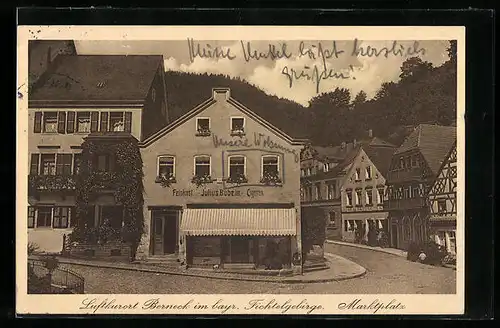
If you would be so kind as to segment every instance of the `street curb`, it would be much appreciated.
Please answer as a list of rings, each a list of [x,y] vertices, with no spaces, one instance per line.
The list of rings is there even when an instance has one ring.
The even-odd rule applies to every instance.
[[[366,274],[366,269],[355,263],[342,257],[344,261],[351,262],[361,268],[360,272],[349,275],[345,275],[340,277],[336,277],[312,280],[306,279],[287,279],[285,276],[283,280],[273,280],[243,277],[218,276],[214,275],[207,275],[185,272],[178,272],[157,268],[159,269],[151,268],[115,265],[103,261],[101,262],[95,263],[88,261],[73,260],[64,258],[58,258],[61,264],[79,265],[82,266],[103,268],[132,271],[171,275],[205,278],[220,280],[240,281],[259,282],[263,282],[279,284],[298,284],[320,283],[340,281],[357,278]],[[334,254],[324,254],[330,256]],[[334,255],[337,257],[341,258],[340,256]]]
[[[343,246],[354,247],[356,248],[370,250],[379,252],[403,258],[406,258],[406,255],[400,254],[396,254],[392,252],[384,250],[383,248],[377,248],[365,247],[367,246],[357,244],[344,242],[332,240],[326,240],[325,243],[334,244]]]

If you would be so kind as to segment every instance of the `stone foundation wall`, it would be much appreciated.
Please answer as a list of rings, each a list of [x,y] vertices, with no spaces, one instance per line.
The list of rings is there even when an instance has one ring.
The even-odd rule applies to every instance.
[[[69,254],[72,257],[97,258],[102,259],[109,259],[127,261],[131,260],[131,249],[130,244],[126,243],[113,242],[109,242],[101,245],[91,244],[85,244],[83,243],[71,246]]]

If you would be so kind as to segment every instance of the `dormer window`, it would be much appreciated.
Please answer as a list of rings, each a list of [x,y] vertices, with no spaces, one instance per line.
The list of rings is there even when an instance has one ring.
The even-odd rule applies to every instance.
[[[105,81],[101,81],[97,83],[97,87],[99,88],[103,88],[106,84],[106,82]]]
[[[365,179],[370,180],[372,177],[372,171],[371,166],[367,166],[365,169]]]
[[[197,131],[196,135],[199,136],[209,136],[210,134],[210,119],[208,118],[197,118],[196,121],[196,131]]]
[[[246,132],[244,131],[245,125],[245,119],[242,117],[232,117],[231,120],[231,135],[242,135]]]
[[[323,167],[323,171],[326,172],[328,172],[329,168],[329,166],[326,162]]]

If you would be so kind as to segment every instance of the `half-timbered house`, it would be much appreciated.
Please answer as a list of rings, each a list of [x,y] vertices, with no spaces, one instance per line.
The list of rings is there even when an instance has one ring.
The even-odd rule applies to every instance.
[[[457,202],[457,149],[455,144],[451,149],[440,169],[437,177],[429,193],[429,207],[430,211],[429,220],[429,232],[434,238],[436,242],[445,248],[448,253],[456,254],[456,242]]]
[[[445,158],[456,138],[456,128],[451,126],[443,126],[427,124],[420,124],[405,140],[394,154],[387,178],[387,199],[385,206],[389,213],[391,242],[391,246],[396,248],[405,249],[413,242],[418,243],[428,239],[427,226],[427,220],[429,213],[429,208],[427,200],[427,195]]]

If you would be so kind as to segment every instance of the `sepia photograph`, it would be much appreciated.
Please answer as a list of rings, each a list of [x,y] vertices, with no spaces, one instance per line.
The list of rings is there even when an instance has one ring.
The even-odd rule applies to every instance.
[[[463,48],[463,30],[453,30],[455,38],[428,38],[425,32],[417,39],[364,36],[336,38],[317,32],[316,38],[296,39],[291,31],[288,40],[261,32],[253,39],[229,35],[216,39],[179,32],[177,37],[156,39],[133,37],[95,37],[97,28],[87,34],[49,29],[46,37],[35,27],[26,27],[22,75],[18,82],[19,121],[26,120],[18,137],[19,169],[18,206],[17,233],[26,237],[18,242],[18,266],[26,268],[23,286],[28,297],[61,294],[78,298],[74,311],[179,310],[216,310],[223,314],[262,311],[328,313],[329,302],[337,310],[359,310],[374,313],[409,309],[401,297],[415,295],[463,295],[463,207],[461,174],[463,167],[463,129],[459,91],[458,43]],[[121,301],[115,295],[187,295],[175,305],[166,303],[170,298],[147,297],[137,302]],[[316,295],[343,295],[344,300],[314,301]],[[231,296],[255,294],[239,306]],[[215,296],[214,302],[199,303],[195,295]],[[391,295],[364,298],[358,295]],[[283,298],[262,296],[289,295]]]

